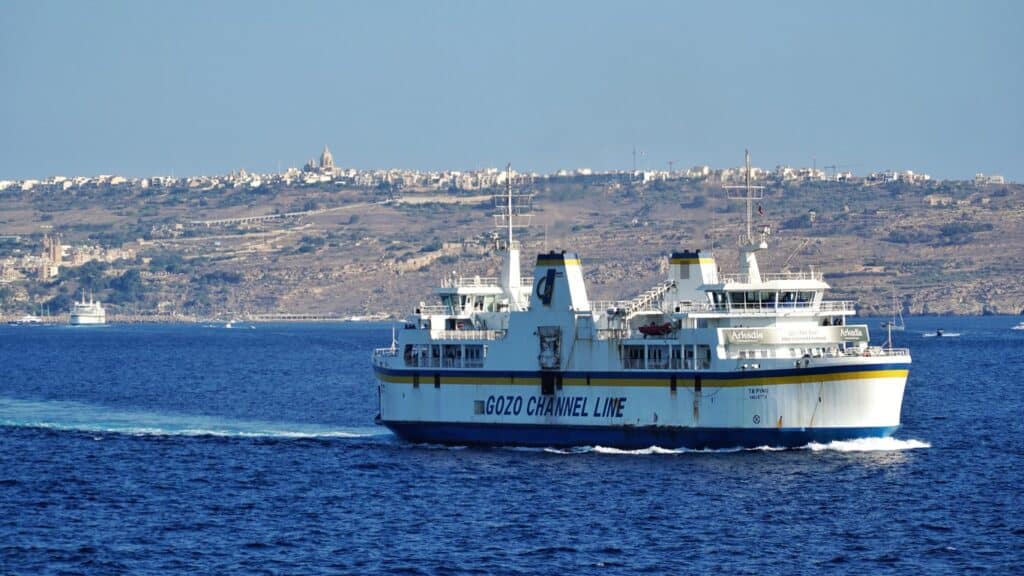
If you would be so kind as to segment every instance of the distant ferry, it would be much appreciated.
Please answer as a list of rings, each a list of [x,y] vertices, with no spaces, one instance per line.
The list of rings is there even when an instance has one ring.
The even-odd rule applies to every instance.
[[[93,300],[91,296],[87,302],[83,291],[81,301],[73,303],[69,320],[69,325],[101,325],[106,323],[105,311],[100,302]]]
[[[42,323],[42,318],[38,316],[31,314],[27,314],[19,318],[10,322],[10,324],[15,325],[27,325],[38,324]]]
[[[532,279],[520,277],[519,248],[512,238],[513,195],[509,184],[501,215],[508,219],[508,240],[501,279],[451,276],[437,291],[441,305],[419,305],[388,347],[375,350],[372,361],[379,384],[379,422],[411,442],[478,445],[650,447],[706,449],[769,446],[794,447],[816,442],[890,436],[898,427],[911,358],[909,350],[869,345],[868,325],[847,323],[856,313],[853,302],[824,300],[828,285],[817,271],[762,274],[755,253],[767,249],[767,228],[755,239],[751,229],[752,200],[760,199],[751,185],[748,154],[745,196],[730,196],[747,202],[747,235],[740,240],[740,274],[720,275],[714,258],[697,250],[671,253],[667,278],[628,302],[591,302],[587,296],[581,258],[574,252],[554,252],[538,255]]]

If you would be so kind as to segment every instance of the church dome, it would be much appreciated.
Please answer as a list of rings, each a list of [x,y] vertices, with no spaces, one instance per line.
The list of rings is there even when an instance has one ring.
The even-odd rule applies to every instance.
[[[334,162],[333,157],[326,144],[320,158],[320,166],[322,169],[327,168],[334,168]]]

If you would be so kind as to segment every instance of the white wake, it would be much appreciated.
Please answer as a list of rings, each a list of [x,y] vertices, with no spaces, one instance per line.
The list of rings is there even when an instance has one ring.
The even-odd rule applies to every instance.
[[[913,439],[903,440],[891,437],[882,438],[867,438],[844,441],[834,441],[826,444],[810,443],[805,448],[815,451],[858,452],[898,451],[927,448],[931,448],[931,444],[927,442]]]
[[[40,401],[13,399],[0,397],[0,426],[41,428],[72,431],[124,434],[138,436],[202,436],[260,438],[360,438],[392,435],[389,431],[379,427],[336,427],[314,424],[240,420],[214,416],[174,414],[146,411],[125,410],[81,402],[48,400]]]

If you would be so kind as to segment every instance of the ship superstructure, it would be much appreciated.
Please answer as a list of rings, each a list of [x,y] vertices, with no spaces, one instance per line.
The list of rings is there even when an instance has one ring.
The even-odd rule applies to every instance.
[[[856,313],[853,302],[824,299],[829,286],[818,271],[761,273],[756,253],[767,249],[768,229],[755,236],[751,226],[751,207],[757,193],[749,184],[749,155],[743,200],[747,201],[747,232],[740,242],[740,273],[720,275],[714,256],[696,250],[671,253],[667,278],[629,301],[595,302],[588,300],[580,256],[570,251],[539,254],[532,278],[519,278],[519,246],[513,242],[510,223],[502,278],[449,277],[437,291],[439,305],[419,305],[389,347],[374,351],[373,366],[379,382],[380,422],[405,439],[416,442],[545,446],[597,445],[633,448],[649,446],[703,448],[804,445],[809,442],[891,435],[898,427],[904,389],[911,361],[909,350],[869,345],[868,326],[848,322]]]

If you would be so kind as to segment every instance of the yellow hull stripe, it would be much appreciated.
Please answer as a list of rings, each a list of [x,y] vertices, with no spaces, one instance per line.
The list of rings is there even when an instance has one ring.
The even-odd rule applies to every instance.
[[[706,264],[714,264],[714,258],[701,258],[672,258],[670,262],[675,265]]]
[[[783,376],[763,377],[754,375],[723,378],[710,375],[701,379],[703,388],[725,388],[755,386],[770,386],[827,382],[853,380],[907,378],[909,371],[896,369],[879,371],[855,371],[839,373],[815,374],[792,374]],[[441,384],[448,385],[539,386],[542,379],[535,377],[500,377],[450,376],[445,375],[440,378]],[[596,377],[590,378],[590,386],[623,387],[669,387],[671,383],[671,375],[660,378]],[[377,374],[380,380],[388,383],[413,384],[413,375],[389,375]],[[563,379],[563,387],[587,387],[587,378],[567,377]],[[419,380],[420,386],[432,386],[434,381],[433,374],[421,372]],[[694,387],[694,378],[677,378],[677,387]]]

